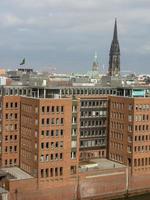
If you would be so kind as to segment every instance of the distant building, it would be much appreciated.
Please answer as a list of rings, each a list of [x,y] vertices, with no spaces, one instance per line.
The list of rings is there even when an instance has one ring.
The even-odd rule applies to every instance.
[[[118,38],[117,27],[117,20],[115,20],[114,32],[113,39],[111,45],[109,56],[109,67],[108,72],[109,76],[120,76],[120,50]]]

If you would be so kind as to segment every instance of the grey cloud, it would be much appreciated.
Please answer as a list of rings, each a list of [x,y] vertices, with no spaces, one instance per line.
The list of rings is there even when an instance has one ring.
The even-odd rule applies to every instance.
[[[96,49],[98,51],[99,59],[102,64],[108,65],[108,60],[109,50],[113,32],[114,18],[118,17],[118,27],[121,50],[121,60],[123,70],[127,69],[131,66],[136,65],[135,71],[141,70],[141,65],[143,66],[142,69],[148,72],[149,62],[149,45],[150,9],[150,0],[104,0],[106,1],[98,0],[24,0],[1,0],[0,5],[0,33],[1,37],[0,44],[1,49],[0,54],[1,65],[8,66],[14,66],[14,62],[22,56],[26,56],[29,61],[29,63],[36,67],[49,65],[50,63],[55,65],[58,71],[85,71],[89,70],[94,52]]]

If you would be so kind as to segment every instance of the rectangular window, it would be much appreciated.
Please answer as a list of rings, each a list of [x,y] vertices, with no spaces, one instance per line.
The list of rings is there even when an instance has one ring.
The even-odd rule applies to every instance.
[[[65,112],[64,111],[64,106],[61,106],[61,113]]]
[[[56,112],[59,113],[59,106],[56,106]]]
[[[64,120],[65,119],[61,118],[61,122],[60,122],[62,126],[64,124]]]
[[[45,107],[43,105],[42,107],[42,111],[44,114],[45,110]]]

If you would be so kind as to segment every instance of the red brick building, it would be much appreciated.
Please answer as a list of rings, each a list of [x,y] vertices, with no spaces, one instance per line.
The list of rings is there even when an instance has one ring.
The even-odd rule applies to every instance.
[[[143,174],[150,173],[150,124],[149,126],[150,120],[150,98],[138,98],[118,97],[112,97],[110,99],[110,109],[109,132],[109,138],[108,145],[109,143],[108,154],[108,158],[117,162],[122,163],[130,167],[131,167],[132,174]]]

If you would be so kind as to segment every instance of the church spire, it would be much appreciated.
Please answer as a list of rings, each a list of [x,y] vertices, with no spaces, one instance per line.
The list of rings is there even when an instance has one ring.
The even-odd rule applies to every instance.
[[[117,19],[115,19],[114,32],[113,39],[111,45],[109,56],[109,67],[108,72],[110,76],[119,76],[120,74],[120,50],[118,38],[117,27]]]
[[[115,21],[114,30],[113,41],[118,41],[117,26],[117,19],[115,17]]]
[[[97,52],[95,52],[94,59],[92,67],[92,71],[97,71],[98,73],[99,69],[99,65],[98,60]]]

